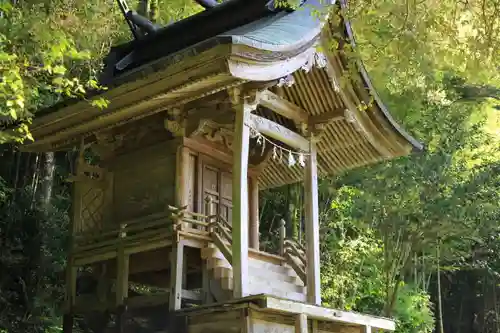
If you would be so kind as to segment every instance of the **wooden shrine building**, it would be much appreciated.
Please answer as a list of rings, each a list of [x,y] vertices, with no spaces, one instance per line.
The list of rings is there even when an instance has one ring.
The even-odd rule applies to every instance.
[[[318,176],[334,175],[345,170],[408,154],[423,147],[396,124],[376,94],[361,63],[347,57],[355,42],[349,25],[340,15],[341,4],[317,0],[307,0],[297,9],[276,8],[266,0],[231,0],[161,29],[149,29],[134,41],[113,48],[106,61],[102,82],[109,89],[86,100],[63,103],[38,113],[31,128],[35,141],[26,144],[23,149],[36,152],[80,149],[75,175],[71,179],[74,185],[71,230],[71,247],[68,260],[65,332],[70,332],[74,316],[111,314],[112,332],[239,332],[368,332],[372,329],[395,330],[392,320],[321,307],[319,241]],[[259,190],[303,181],[305,189],[305,246],[281,236],[279,253],[265,253],[259,246]],[[97,287],[87,292],[78,286],[77,277],[84,273],[92,277]],[[97,97],[109,100],[109,106],[102,110],[91,106],[88,100]],[[100,331],[109,332],[105,322]]]

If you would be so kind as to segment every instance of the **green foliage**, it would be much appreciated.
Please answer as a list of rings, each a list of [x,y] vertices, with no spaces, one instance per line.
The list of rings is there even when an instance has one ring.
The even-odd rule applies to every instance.
[[[497,306],[498,300],[491,300],[478,281],[489,281],[490,289],[496,290],[500,273],[499,251],[500,187],[500,118],[496,109],[499,93],[500,6],[497,0],[478,2],[381,0],[376,2],[350,1],[346,14],[353,22],[360,52],[346,51],[363,59],[379,92],[391,111],[428,149],[424,153],[349,172],[320,182],[322,285],[324,305],[396,318],[398,332],[431,332],[433,327],[436,293],[433,288],[437,264],[446,277],[473,295],[481,294],[481,304],[489,302]],[[35,112],[65,97],[82,97],[87,90],[101,89],[96,80],[102,58],[113,44],[131,39],[130,33],[114,1],[43,1],[0,3],[0,98],[0,120],[16,125],[15,130],[0,130],[0,142],[29,139],[29,124]],[[0,327],[10,332],[60,331],[60,317],[57,309],[62,297],[62,283],[68,204],[67,186],[57,180],[50,210],[41,210],[36,200],[39,168],[35,158],[24,155],[21,163],[12,155],[0,167],[6,168],[0,181],[0,271],[13,274],[0,274]],[[302,233],[300,190],[285,188],[265,192],[261,205],[262,242],[267,250],[277,249],[279,219],[286,218],[294,235]],[[150,3],[149,12],[161,26],[203,10],[191,0],[159,1]],[[444,294],[445,320],[467,321],[452,310],[461,299]],[[105,108],[109,102],[99,98],[88,102],[96,107]],[[56,174],[62,178],[68,163],[59,161]],[[440,241],[442,254],[436,259],[436,245]]]
[[[3,78],[0,84],[0,115],[5,123],[16,125],[10,130],[0,132],[0,143],[14,140],[21,141],[27,138],[32,140],[28,126],[35,111],[39,109],[53,104],[63,97],[83,97],[92,80],[88,80],[88,73],[81,79],[77,76],[82,70],[74,71],[68,70],[74,66],[78,67],[83,65],[90,60],[90,53],[78,51],[73,38],[65,32],[58,29],[53,23],[50,17],[40,17],[36,11],[41,8],[37,6],[28,9],[8,6],[3,7],[4,18],[0,20],[0,74]]]
[[[429,333],[434,331],[434,320],[433,309],[431,308],[430,297],[428,294],[410,285],[406,285],[401,286],[394,312],[397,319],[397,332],[420,333]]]

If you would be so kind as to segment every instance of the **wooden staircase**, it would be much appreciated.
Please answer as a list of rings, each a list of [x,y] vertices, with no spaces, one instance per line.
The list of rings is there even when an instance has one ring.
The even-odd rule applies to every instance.
[[[297,301],[305,301],[306,297],[305,284],[299,274],[303,271],[302,267],[298,274],[293,267],[284,262],[281,265],[250,256],[249,259],[249,290],[251,295],[266,294]],[[231,263],[232,259],[231,248],[231,226],[222,217],[218,216],[214,221],[210,223],[210,233],[214,242],[207,245],[201,252],[202,259],[206,261],[206,266],[209,271],[211,291],[214,297],[218,302],[227,300],[232,298],[233,282],[233,272]]]

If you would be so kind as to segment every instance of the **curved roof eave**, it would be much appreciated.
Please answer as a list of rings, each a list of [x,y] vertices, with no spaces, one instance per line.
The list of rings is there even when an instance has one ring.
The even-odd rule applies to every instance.
[[[357,66],[360,74],[371,95],[372,95],[383,114],[389,123],[397,132],[401,136],[410,143],[413,148],[413,151],[420,152],[424,150],[425,148],[424,144],[420,142],[413,137],[398,124],[382,101],[372,83],[370,79],[367,71],[362,61],[357,61]],[[352,47],[354,50],[357,46],[355,40],[353,31],[350,23],[348,20],[344,20],[345,27],[347,36]],[[347,8],[346,0],[339,0],[340,4],[342,8]]]
[[[228,37],[233,45],[243,45],[263,51],[274,52],[287,52],[296,50],[307,44],[313,43],[320,33],[325,23],[330,5],[334,4],[335,0],[307,0],[299,9],[292,12],[282,12],[276,15],[266,17],[243,26],[231,30],[216,37],[221,38]]]

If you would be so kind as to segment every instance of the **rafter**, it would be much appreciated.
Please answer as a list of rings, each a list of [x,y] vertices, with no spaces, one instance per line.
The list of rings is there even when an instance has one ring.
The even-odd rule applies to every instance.
[[[307,123],[309,115],[308,115],[307,111],[303,109],[297,105],[283,98],[268,90],[264,90],[266,91],[261,92],[259,104],[287,118],[291,119],[296,122],[301,123]]]

